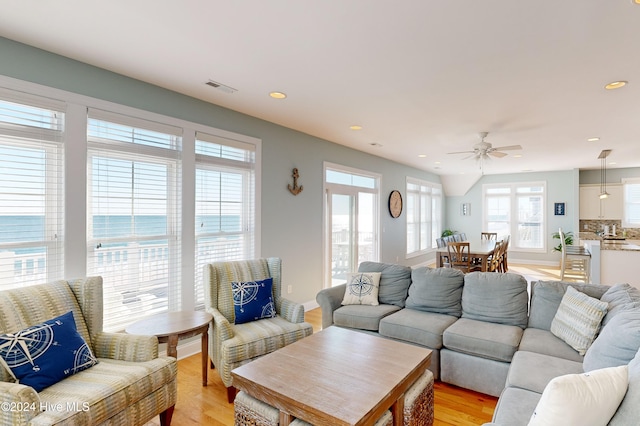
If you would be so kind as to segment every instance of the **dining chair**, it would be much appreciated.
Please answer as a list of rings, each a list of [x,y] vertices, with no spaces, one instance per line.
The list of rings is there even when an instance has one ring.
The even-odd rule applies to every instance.
[[[507,235],[503,241],[504,241],[504,246],[502,249],[502,254],[500,262],[500,272],[508,272],[508,263],[507,261],[508,249],[510,241],[510,235]]]
[[[469,272],[481,270],[481,266],[477,264],[474,264],[473,260],[470,256],[470,242],[449,242],[447,246],[448,250],[450,266],[466,273]]]
[[[504,245],[504,240],[496,241],[494,252],[488,260],[487,270],[490,272],[503,272],[500,270],[501,260],[503,255]]]
[[[567,246],[565,240],[565,236],[561,228],[559,228],[559,235],[562,249],[561,258],[561,272],[560,279],[563,280],[566,275],[570,275],[574,278],[582,280],[586,283],[590,283],[590,266],[591,254],[586,248],[579,246]]]
[[[481,232],[481,240],[492,240],[497,241],[497,233],[493,232]]]
[[[461,242],[463,241],[461,235],[459,234],[454,234],[453,236],[453,240],[456,242]]]
[[[466,233],[461,233],[459,234],[462,242],[467,241],[467,238]]]
[[[446,248],[447,246],[447,241],[445,241],[445,238],[441,237],[437,238],[436,239],[436,243],[438,248]],[[440,254],[440,264],[442,265],[446,265],[449,263],[449,259],[447,255],[445,254]]]

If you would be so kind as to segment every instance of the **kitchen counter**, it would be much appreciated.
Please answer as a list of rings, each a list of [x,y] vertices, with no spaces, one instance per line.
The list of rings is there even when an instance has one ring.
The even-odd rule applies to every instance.
[[[640,251],[640,240],[632,239],[625,239],[622,237],[613,237],[613,239],[604,238],[592,232],[580,232],[579,237],[581,242],[596,241],[600,241],[600,246],[601,250],[628,251]]]

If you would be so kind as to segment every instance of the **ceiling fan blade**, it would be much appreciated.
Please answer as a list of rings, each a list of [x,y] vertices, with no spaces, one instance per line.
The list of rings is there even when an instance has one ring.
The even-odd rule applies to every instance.
[[[503,152],[497,151],[491,151],[493,152],[489,152],[488,154],[497,158],[503,158],[503,157],[508,155],[508,154]]]
[[[478,156],[474,153],[461,159],[461,160],[465,160],[476,157]]]
[[[494,151],[515,150],[520,150],[523,148],[519,145],[513,145],[509,146],[497,147],[493,148]]]
[[[475,153],[475,151],[460,151],[456,152],[450,152],[446,154],[456,154],[471,153]]]

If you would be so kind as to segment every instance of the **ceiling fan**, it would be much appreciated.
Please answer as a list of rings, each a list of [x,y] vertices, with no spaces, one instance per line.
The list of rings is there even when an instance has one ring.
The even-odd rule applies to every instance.
[[[480,132],[481,142],[474,145],[472,151],[467,151],[451,152],[446,154],[462,154],[466,153],[471,155],[463,159],[474,158],[479,161],[481,168],[483,160],[488,160],[492,157],[501,158],[509,154],[501,151],[512,150],[519,150],[523,148],[519,145],[515,145],[498,147],[493,147],[491,143],[485,142],[485,138],[488,136],[488,132]]]

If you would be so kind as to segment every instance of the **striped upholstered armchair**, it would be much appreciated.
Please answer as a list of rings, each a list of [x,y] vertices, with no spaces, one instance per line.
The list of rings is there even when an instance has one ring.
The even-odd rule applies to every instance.
[[[140,426],[159,415],[161,425],[169,425],[177,397],[177,366],[175,358],[158,355],[158,342],[156,336],[142,336],[103,332],[103,298],[101,277],[89,277],[70,281],[61,281],[15,289],[0,291],[0,347],[4,361],[0,367],[0,424],[38,426],[63,425],[67,426],[122,425]],[[64,358],[70,358],[71,367],[50,373],[51,367],[60,367]],[[41,378],[60,375],[53,384],[44,385]],[[47,354],[51,349],[64,351]],[[25,377],[35,372],[35,377]]]
[[[233,402],[235,395],[235,389],[232,385],[231,371],[235,368],[312,334],[313,330],[311,325],[304,321],[304,306],[281,297],[281,259],[276,258],[240,261],[216,262],[205,266],[204,281],[205,304],[207,311],[213,315],[213,326],[209,328],[209,354],[213,368],[216,368],[224,384],[227,388],[229,402]],[[276,316],[237,324],[232,283],[253,283],[272,277],[272,296],[275,306]],[[236,302],[239,294],[236,286]]]

